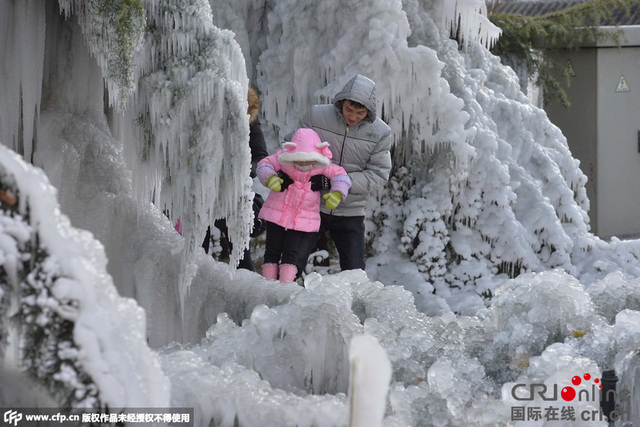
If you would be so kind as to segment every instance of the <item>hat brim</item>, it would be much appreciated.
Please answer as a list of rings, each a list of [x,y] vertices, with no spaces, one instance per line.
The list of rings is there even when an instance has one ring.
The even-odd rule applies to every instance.
[[[326,157],[318,153],[306,152],[284,152],[278,156],[278,161],[282,164],[291,164],[295,162],[312,161],[314,162],[314,166],[321,167],[327,166],[330,160]]]

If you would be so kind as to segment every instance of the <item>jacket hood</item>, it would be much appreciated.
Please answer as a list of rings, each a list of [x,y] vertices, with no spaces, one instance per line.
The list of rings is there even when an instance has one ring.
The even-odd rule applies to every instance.
[[[313,167],[324,167],[328,165],[332,156],[328,142],[322,142],[317,133],[311,129],[305,128],[300,128],[293,135],[290,142],[285,142],[281,152],[278,157],[278,161],[283,165],[292,164],[298,161],[314,161]]]
[[[342,102],[346,99],[357,102],[365,106],[368,110],[367,117],[372,123],[376,118],[376,98],[375,83],[364,75],[356,74],[333,99],[333,103],[342,115]]]
[[[260,102],[259,97],[257,92],[254,88],[250,87],[248,90],[248,106],[247,113],[250,117],[250,124],[253,124],[258,117],[259,110],[260,106]]]

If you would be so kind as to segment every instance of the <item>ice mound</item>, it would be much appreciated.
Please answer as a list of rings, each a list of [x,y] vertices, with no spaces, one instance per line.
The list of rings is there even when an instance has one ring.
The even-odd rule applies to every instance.
[[[502,331],[498,333],[505,338],[504,342],[511,348],[520,348],[530,353],[539,354],[545,347],[554,342],[561,341],[566,337],[580,332],[589,330],[596,316],[596,309],[588,294],[576,279],[560,270],[555,270],[536,274],[524,274],[513,280],[508,281],[498,288],[491,307],[497,327]]]
[[[596,282],[587,288],[587,290],[596,306],[599,313],[607,319],[610,323],[614,321],[616,314],[625,309],[640,310],[640,278],[630,279],[628,278],[620,271],[609,274],[601,280]]]

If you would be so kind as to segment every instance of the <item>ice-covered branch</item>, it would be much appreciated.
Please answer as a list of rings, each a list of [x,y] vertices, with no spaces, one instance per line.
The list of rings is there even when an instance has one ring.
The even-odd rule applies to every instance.
[[[137,69],[141,70],[132,108],[117,118],[117,133],[125,143],[125,153],[133,172],[136,197],[142,202],[153,202],[175,220],[181,218],[185,240],[181,270],[181,294],[183,298],[194,272],[192,253],[200,247],[207,226],[216,218],[227,218],[231,240],[234,244],[231,260],[232,266],[239,260],[248,239],[252,215],[251,204],[250,158],[248,140],[247,90],[248,84],[243,56],[231,33],[213,26],[210,6],[206,1],[198,0],[177,3],[166,1],[145,1],[147,28],[144,40],[144,54],[137,57]]]
[[[450,0],[443,2],[445,10],[444,16],[445,20],[445,28],[450,28],[453,34],[457,34],[459,42],[465,47],[477,43],[479,43],[490,49],[497,40],[502,32],[502,30],[489,21],[487,14],[487,9],[485,0]]]
[[[55,190],[41,170],[26,164],[18,154],[0,144],[0,188],[5,195],[9,192],[13,197],[0,199],[0,277],[8,279],[0,294],[3,300],[16,301],[11,313],[0,309],[0,337],[5,335],[9,327],[7,314],[17,313],[19,328],[18,338],[10,342],[10,351],[20,354],[21,363],[31,377],[44,386],[61,405],[88,408],[169,406],[169,383],[161,371],[157,357],[147,346],[144,313],[134,301],[119,296],[106,269],[107,262],[102,246],[87,232],[73,228],[66,217],[60,213]],[[128,372],[137,372],[134,382]]]
[[[134,56],[141,47],[146,25],[144,9],[140,0],[121,0],[117,1],[101,0],[59,0],[60,7],[68,17],[74,14],[77,18],[82,28],[89,51],[96,60],[103,71],[108,92],[110,104],[123,108],[129,96],[136,88],[136,83],[139,72],[135,66]]]
[[[147,195],[154,189],[156,196],[156,204],[170,211],[173,218],[181,216],[186,240],[185,263],[189,261],[191,252],[200,246],[205,229],[216,218],[227,218],[231,241],[235,243],[231,255],[231,264],[235,265],[240,258],[249,236],[252,215],[251,204],[250,155],[248,141],[247,91],[248,85],[243,56],[231,32],[218,29],[213,26],[209,4],[205,1],[194,0],[179,6],[170,1],[150,1],[146,3],[150,28],[145,41],[146,53],[142,67],[145,71],[139,83],[140,87],[136,107],[147,136],[138,140],[137,163],[151,165],[157,174],[154,181],[137,179],[136,183]]]

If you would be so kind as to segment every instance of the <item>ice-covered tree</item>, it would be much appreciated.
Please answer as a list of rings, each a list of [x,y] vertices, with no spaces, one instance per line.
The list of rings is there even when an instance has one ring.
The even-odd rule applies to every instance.
[[[498,32],[487,23],[483,1],[348,1],[252,0],[217,3],[194,0],[57,2],[0,0],[0,56],[4,61],[0,73],[0,134],[2,146],[0,192],[8,189],[0,217],[0,350],[13,355],[21,342],[45,343],[44,352],[30,344],[22,365],[35,369],[40,359],[54,368],[36,372],[68,405],[194,406],[197,425],[258,425],[266,419],[282,425],[345,425],[348,418],[349,342],[359,334],[375,336],[391,363],[392,371],[385,425],[496,425],[508,422],[510,380],[551,381],[567,366],[589,372],[620,363],[637,345],[637,252],[637,242],[604,242],[589,234],[584,179],[559,130],[520,93],[516,75],[487,50]],[[231,277],[227,268],[197,249],[205,225],[214,217],[235,214],[241,225],[232,239],[241,250],[249,224],[248,156],[245,95],[248,74],[263,95],[262,123],[273,147],[313,102],[327,102],[356,71],[371,76],[378,85],[379,113],[394,128],[394,175],[371,209],[368,225],[372,255],[365,271],[308,277],[305,289],[294,284],[277,285],[244,270]],[[23,307],[21,324],[34,338],[15,336],[6,317],[15,313],[11,300]],[[185,220],[185,237],[179,236],[161,210]],[[24,295],[9,284],[24,283]],[[44,168],[45,177],[28,163]]]
[[[370,2],[362,8],[355,2],[325,2],[315,5],[290,1],[278,1],[267,15],[266,43],[257,66],[259,87],[264,95],[265,119],[283,134],[291,130],[311,103],[328,101],[356,71],[369,76],[377,83],[378,112],[391,125],[395,139],[394,172],[389,185],[372,205],[369,239],[372,255],[397,251],[415,262],[424,274],[427,287],[434,284],[439,292],[448,293],[447,287],[470,289],[488,297],[499,282],[525,272],[559,267],[578,277],[582,273],[573,263],[600,241],[589,233],[588,204],[584,187],[586,180],[559,129],[549,122],[544,112],[531,104],[519,89],[516,75],[487,50],[500,33],[487,19],[483,1],[432,2]],[[350,10],[357,10],[361,25],[353,25]]]
[[[0,246],[2,303],[0,307],[1,354],[7,356],[3,364],[3,370],[9,367],[23,369],[38,386],[43,386],[56,402],[64,407],[96,409],[168,405],[169,389],[166,377],[158,372],[159,362],[146,343],[145,323],[141,308],[132,300],[119,296],[107,271],[103,247],[88,232],[73,228],[59,209],[55,191],[42,171],[26,165],[21,157],[4,146],[0,146]],[[139,374],[134,382],[120,367],[134,367]]]
[[[147,313],[141,329],[153,346],[183,339],[189,320],[183,321],[183,304],[198,266],[193,257],[206,227],[216,217],[228,217],[238,244],[231,258],[235,262],[247,238],[251,219],[248,136],[246,108],[247,79],[242,55],[231,33],[214,27],[208,2],[174,3],[127,1],[0,2],[2,26],[2,58],[13,58],[3,62],[0,125],[3,143],[45,170],[56,189],[62,210],[76,226],[88,229],[100,240],[109,256],[108,270],[122,296],[135,297]],[[35,229],[30,235],[19,234],[24,252],[31,257],[23,282],[32,284],[25,290],[22,319],[30,322],[25,326],[23,364],[38,379],[47,384],[60,401],[80,406],[124,403],[109,398],[110,388],[94,378],[84,364],[76,361],[78,324],[71,319],[58,319],[51,310],[32,301],[50,301],[52,283],[64,282],[69,272],[57,270],[48,259],[64,257],[59,245],[50,249]],[[14,313],[9,303],[18,295],[4,283],[18,283],[8,260],[2,266],[3,287],[1,304],[3,317]],[[182,240],[161,212],[165,208],[173,219],[180,216],[185,227]],[[4,321],[1,340],[17,348],[18,343],[9,337]],[[5,154],[6,167],[22,167],[15,156]],[[26,191],[19,179],[11,189],[21,195]],[[100,256],[85,262],[102,263]],[[34,205],[24,203],[21,214]],[[35,192],[33,200],[46,197]],[[33,221],[40,222],[40,211]]]
[[[213,26],[209,4],[204,0],[175,4],[171,2],[97,1],[61,1],[60,9],[66,19],[62,21],[54,1],[46,5],[3,3],[8,31],[7,56],[14,54],[25,55],[25,60],[10,63],[7,75],[5,112],[2,125],[3,140],[13,142],[10,146],[47,170],[64,197],[72,192],[62,183],[63,175],[79,169],[78,158],[56,150],[65,137],[53,138],[23,131],[35,128],[34,124],[48,121],[35,119],[33,115],[62,105],[68,114],[90,114],[106,138],[116,135],[122,143],[135,189],[133,193],[141,207],[151,201],[173,219],[182,218],[185,242],[180,271],[183,297],[194,273],[192,254],[200,245],[206,228],[215,218],[228,217],[233,241],[238,242],[231,256],[232,266],[239,258],[248,236],[252,213],[249,177],[248,120],[246,113],[247,80],[243,57],[232,33]],[[68,53],[83,41],[99,69],[88,59],[79,67],[77,59],[65,54],[55,57],[55,48]],[[64,74],[70,68],[91,87],[77,85],[70,91]],[[39,18],[20,28],[11,18],[28,12]],[[45,50],[43,41],[45,21],[50,29],[48,43],[56,47]],[[102,102],[103,92],[93,85],[103,78],[106,86],[106,100]],[[23,70],[30,52],[37,65],[29,64],[29,73]],[[108,128],[103,111],[104,103],[110,105]],[[66,131],[62,125],[51,123],[57,133]],[[20,105],[23,111],[20,121],[14,115]],[[44,87],[42,101],[39,91],[32,93],[35,87]],[[75,147],[73,153],[81,155],[85,147]],[[41,150],[34,154],[34,146]]]

